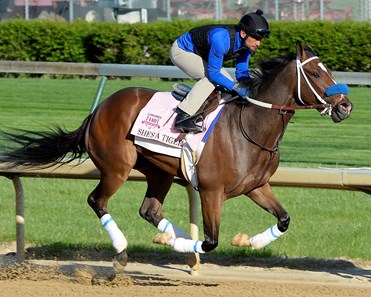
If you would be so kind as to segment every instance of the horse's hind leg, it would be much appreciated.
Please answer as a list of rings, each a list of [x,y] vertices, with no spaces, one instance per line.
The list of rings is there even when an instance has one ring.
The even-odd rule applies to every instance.
[[[191,239],[191,236],[163,217],[162,212],[163,203],[166,195],[171,187],[173,180],[173,175],[171,175],[154,166],[147,167],[147,171],[140,170],[146,175],[148,186],[144,199],[139,212],[142,217],[160,230],[162,234],[156,236],[153,242],[157,243],[169,245],[173,247],[176,252],[187,252],[189,253],[200,252],[201,241]]]
[[[167,232],[170,238],[174,240],[179,237],[186,238],[191,238],[187,233],[183,231],[163,217],[162,212],[163,203],[168,192],[173,182],[174,176],[165,172],[159,168],[152,165],[150,170],[141,170],[146,176],[148,187],[142,204],[139,211],[140,216],[157,228],[162,232]],[[158,241],[154,241],[157,243],[168,244],[168,240],[157,237]]]
[[[100,220],[104,228],[105,228],[109,235],[113,245],[117,253],[114,260],[114,267],[117,272],[121,272],[125,267],[127,263],[127,255],[126,251],[127,245],[127,241],[124,235],[115,222],[109,213],[107,207],[109,198],[113,195],[126,179],[118,176],[103,176],[98,185],[94,190],[88,197],[88,203],[94,211]]]
[[[174,246],[176,239],[182,238],[190,241],[192,237],[162,216],[162,209],[164,200],[173,182],[173,175],[169,175],[158,168],[153,166],[146,167],[147,171],[141,171],[146,174],[148,186],[144,199],[139,211],[140,216],[160,230],[162,233],[156,235],[153,241],[155,243]],[[191,274],[197,274],[200,263],[199,255],[191,253],[186,255],[186,262],[191,269]]]

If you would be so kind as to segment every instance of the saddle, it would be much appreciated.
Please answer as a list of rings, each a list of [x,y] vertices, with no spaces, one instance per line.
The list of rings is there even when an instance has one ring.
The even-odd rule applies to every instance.
[[[194,116],[196,118],[195,122],[202,122],[205,117],[216,109],[219,103],[222,98],[226,99],[232,96],[230,93],[219,87],[217,87],[210,95],[205,101],[199,109]],[[174,98],[179,101],[183,101],[191,89],[191,87],[186,85],[182,83],[175,83],[173,86],[173,90],[171,93]]]

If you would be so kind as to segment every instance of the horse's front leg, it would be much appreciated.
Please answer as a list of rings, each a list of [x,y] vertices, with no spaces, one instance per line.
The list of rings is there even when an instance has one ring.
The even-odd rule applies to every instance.
[[[209,191],[205,192],[200,190],[201,201],[203,222],[204,230],[205,240],[202,244],[202,250],[205,252],[209,252],[215,249],[218,245],[219,231],[222,212],[222,205],[226,198],[224,193],[221,189],[214,191]]]
[[[274,215],[278,220],[277,224],[272,226],[263,232],[256,235],[250,238],[245,234],[237,234],[232,240],[231,244],[237,246],[250,246],[254,249],[259,249],[264,247],[278,238],[284,234],[287,230],[290,222],[290,218],[288,214],[285,210],[281,205],[272,190],[271,186],[267,183],[262,186],[263,187],[258,188],[247,194],[253,201],[267,211]]]

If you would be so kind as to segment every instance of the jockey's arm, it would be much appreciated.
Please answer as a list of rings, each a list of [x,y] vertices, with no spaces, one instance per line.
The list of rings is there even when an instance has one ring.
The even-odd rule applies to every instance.
[[[247,50],[241,56],[237,57],[236,62],[236,69],[235,76],[236,74],[236,79],[238,82],[246,78],[250,78],[249,71],[248,73],[249,65],[249,61],[251,56],[251,52]]]
[[[221,70],[223,66],[224,55],[228,52],[230,45],[230,38],[227,30],[220,30],[214,34],[210,35],[210,50],[208,60],[208,76],[209,80],[213,83],[221,86],[231,91],[235,84],[235,82],[222,74]]]

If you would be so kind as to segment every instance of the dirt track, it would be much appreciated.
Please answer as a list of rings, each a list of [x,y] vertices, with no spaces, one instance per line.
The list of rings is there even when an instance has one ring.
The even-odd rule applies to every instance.
[[[159,259],[152,259],[152,264],[146,264],[138,262],[129,262],[124,274],[115,275],[112,268],[112,263],[108,261],[95,262],[83,261],[28,260],[25,265],[19,266],[14,265],[15,258],[13,254],[4,254],[10,249],[3,249],[0,258],[0,296],[9,297],[15,296],[19,297],[34,296],[42,297],[63,296],[108,296],[113,297],[120,296],[190,296],[194,297],[203,296],[258,296],[281,297],[300,296],[307,297],[322,296],[371,297],[371,263],[359,263],[346,260],[335,260],[327,261],[311,259],[303,259],[283,260],[271,259],[259,260],[249,259],[250,265],[237,265],[232,263],[226,266],[228,259],[218,259],[219,264],[212,264],[202,263],[198,276],[190,275],[188,266],[180,264],[169,264],[169,260]],[[296,268],[288,270],[287,266]],[[140,260],[145,263],[145,258]]]

